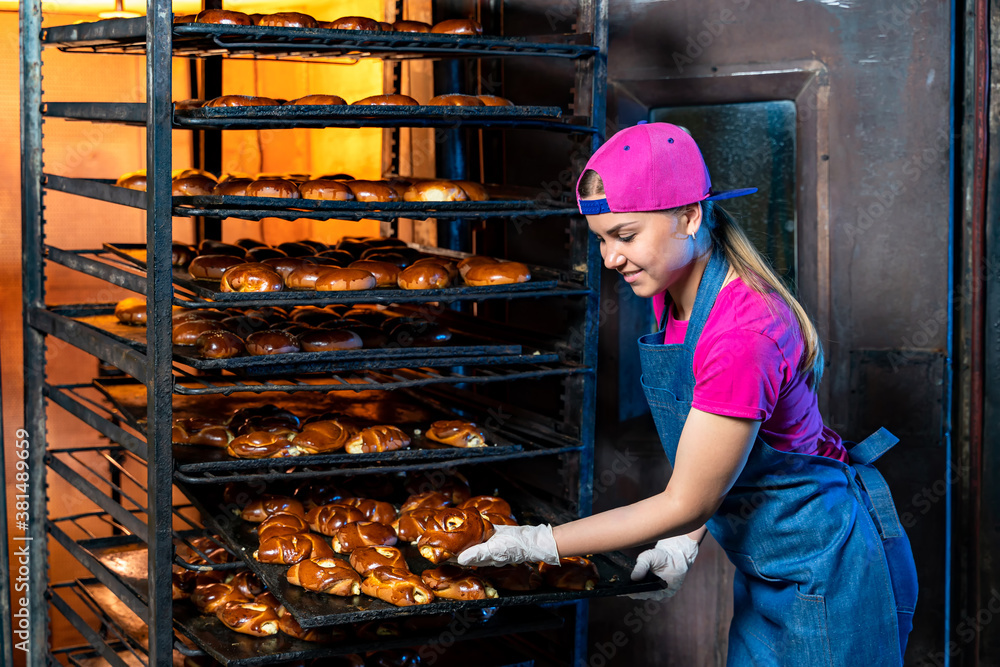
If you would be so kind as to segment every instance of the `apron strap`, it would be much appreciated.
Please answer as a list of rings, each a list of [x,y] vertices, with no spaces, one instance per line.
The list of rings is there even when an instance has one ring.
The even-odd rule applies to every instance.
[[[888,486],[884,478],[872,464],[876,460],[897,443],[899,439],[883,427],[861,442],[848,449],[848,453],[852,466],[857,473],[862,486],[869,496],[872,505],[873,515],[883,540],[897,538],[902,535],[902,527]]]
[[[689,349],[694,350],[709,316],[729,269],[729,265],[722,250],[716,247],[704,271],[698,290],[686,334],[684,343]]]

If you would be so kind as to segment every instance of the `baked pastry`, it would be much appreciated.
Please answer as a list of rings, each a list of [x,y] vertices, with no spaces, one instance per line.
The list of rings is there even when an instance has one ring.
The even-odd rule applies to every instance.
[[[397,193],[386,181],[354,180],[345,183],[347,187],[351,190],[356,200],[363,202],[391,202],[397,200]]]
[[[270,330],[253,333],[246,338],[246,348],[248,353],[255,356],[260,355],[285,354],[297,352],[301,349],[295,337],[283,331]]]
[[[280,258],[268,259],[259,262],[271,268],[281,275],[283,279],[287,281],[288,276],[295,270],[301,267],[313,263],[302,258],[292,257],[278,257]],[[286,281],[286,287],[291,287],[289,286]]]
[[[397,541],[397,537],[392,527],[386,524],[372,521],[362,521],[344,524],[331,539],[334,551],[338,553],[350,553],[358,548],[366,546],[393,546]]]
[[[453,470],[447,471],[436,471],[425,473],[418,473],[408,476],[405,487],[407,492],[414,495],[430,490],[439,490],[450,498],[453,505],[459,505],[472,497],[468,480],[460,473]]]
[[[186,346],[194,346],[201,335],[211,331],[221,330],[219,323],[205,320],[190,320],[173,325],[172,330],[172,341],[175,345]]]
[[[266,179],[257,179],[248,184],[246,190],[246,196],[255,197],[285,198],[296,199],[300,199],[300,193],[296,184],[289,180],[277,178],[268,178]]]
[[[236,458],[247,459],[280,458],[297,455],[299,451],[289,438],[292,432],[280,433],[275,433],[264,431],[256,431],[235,437],[228,445],[226,450],[229,455]]]
[[[470,269],[475,266],[483,264],[491,264],[498,263],[498,260],[491,257],[474,255],[465,258],[459,261],[457,265],[458,270],[463,279]]]
[[[123,324],[138,325],[145,325],[147,320],[146,307],[146,302],[143,298],[130,297],[117,302],[114,313],[117,319]]]
[[[333,21],[325,22],[320,26],[328,29],[347,30],[359,30],[380,32],[381,28],[378,21],[366,17],[348,16],[339,18]]]
[[[408,188],[404,195],[404,200],[412,202],[443,202],[468,201],[468,196],[464,190],[453,182],[446,180],[423,180],[415,183]]]
[[[266,265],[258,263],[248,262],[227,269],[221,277],[220,292],[266,292],[281,291],[283,287],[282,276]]]
[[[326,271],[329,267],[317,263],[311,258],[304,258],[299,267],[292,271],[285,277],[284,282],[289,289],[296,290],[315,290],[316,281],[320,274]]]
[[[464,277],[465,282],[469,285],[474,286],[496,285],[528,282],[531,278],[531,272],[525,264],[518,262],[497,262],[495,263],[480,263],[469,268]]]
[[[257,550],[253,551],[253,557],[260,562],[264,563],[285,564],[293,564],[309,558],[321,559],[334,557],[333,551],[328,543],[320,536],[310,533],[300,533],[288,535],[279,535],[267,538],[261,542]]]
[[[324,251],[317,253],[316,258],[330,259],[336,262],[338,266],[346,267],[355,260],[354,254],[345,250],[337,249],[329,249]]]
[[[388,262],[373,260],[359,260],[348,264],[348,268],[364,270],[372,274],[376,281],[376,287],[396,287],[398,283],[398,278],[400,271],[397,266]]]
[[[400,509],[400,513],[410,512],[419,509],[441,509],[452,505],[450,497],[439,491],[434,490],[410,496],[403,504]]]
[[[289,583],[316,592],[342,596],[351,596],[360,594],[361,576],[344,561],[334,558],[311,558],[292,565],[286,573],[286,578]]]
[[[258,96],[236,95],[225,95],[208,101],[204,104],[204,108],[223,107],[271,106],[275,106],[279,104],[275,99]]]
[[[244,341],[237,335],[228,331],[220,330],[212,330],[199,335],[196,340],[195,344],[198,355],[205,359],[226,359],[242,355],[246,351]],[[191,438],[189,444],[202,444]]]
[[[258,539],[262,541],[268,538],[277,536],[307,532],[309,531],[310,525],[305,518],[297,514],[282,512],[278,512],[269,516],[257,526]]]
[[[248,262],[259,263],[267,259],[271,259],[287,257],[287,253],[279,249],[265,246],[266,247],[257,247],[251,248],[246,251],[246,258]]]
[[[240,515],[243,520],[255,523],[260,523],[273,514],[282,513],[289,513],[305,517],[305,511],[302,504],[299,500],[285,496],[271,495],[265,495],[248,503],[242,510]]]
[[[435,510],[433,518],[417,541],[418,552],[425,558],[433,563],[438,564],[460,553],[470,547],[483,542],[491,537],[494,531],[493,526],[474,510],[454,508]]]
[[[210,9],[199,12],[196,16],[195,22],[202,23],[220,24],[229,25],[254,25],[248,14],[240,12],[217,9]]]
[[[413,267],[429,264],[435,264],[445,269],[449,276],[449,280],[453,280],[459,276],[455,263],[447,258],[439,256],[431,256],[429,257],[423,257],[414,261],[410,266]]]
[[[146,170],[143,169],[125,174],[118,178],[116,182],[117,186],[140,191],[145,191],[147,186],[147,179]]]
[[[219,183],[213,188],[212,194],[218,196],[247,196],[246,191],[247,187],[252,181],[251,179],[241,178],[232,178]]]
[[[275,607],[255,601],[229,602],[217,611],[216,615],[222,623],[234,631],[256,637],[263,637],[278,634],[278,619]]]
[[[313,454],[326,453],[342,449],[346,443],[353,435],[353,431],[334,419],[312,422],[305,425],[300,433],[296,435],[294,441],[297,448],[304,454]]]
[[[209,239],[204,239],[198,246],[198,255],[226,255],[236,257],[241,259],[245,258],[246,249],[238,245],[223,242]]]
[[[305,520],[310,528],[320,534],[332,537],[343,527],[347,524],[366,521],[367,517],[360,509],[351,506],[334,503],[315,507],[308,511]]]
[[[438,23],[432,26],[431,32],[439,34],[478,35],[482,35],[482,26],[476,21],[469,19],[450,19]]]
[[[362,592],[369,596],[377,598],[396,606],[410,606],[431,603],[434,599],[434,594],[422,581],[417,575],[411,573],[407,570],[387,567],[378,567],[371,571],[362,582],[361,587]]]
[[[235,602],[249,602],[253,599],[235,590],[230,584],[222,582],[211,582],[194,586],[190,596],[191,602],[203,613],[215,613],[227,604]]]
[[[358,349],[363,347],[362,338],[356,333],[347,329],[337,330],[319,330],[299,335],[298,340],[303,352],[321,352]]]
[[[193,175],[172,179],[172,196],[201,196],[213,194],[214,189],[217,184],[213,179],[198,175]]]
[[[392,30],[396,32],[426,33],[430,33],[431,29],[431,25],[430,24],[418,21],[398,20],[392,24]]]
[[[363,577],[373,570],[379,567],[387,567],[404,570],[409,569],[401,551],[397,547],[387,546],[363,546],[352,551],[350,555],[350,566]]]
[[[236,594],[242,595],[252,599],[260,595],[266,591],[266,587],[254,573],[248,570],[240,570],[227,582],[233,589]]]
[[[506,98],[494,95],[478,95],[477,97],[483,102],[484,106],[514,106],[512,102]]]
[[[477,496],[467,500],[459,505],[460,509],[474,510],[484,515],[489,514],[513,516],[512,510],[508,502],[496,496]]]
[[[376,280],[373,274],[363,270],[358,269],[329,267],[320,273],[315,282],[315,291],[348,291],[372,289],[376,286]]]
[[[436,513],[439,508],[421,508],[401,513],[399,516],[392,524],[397,533],[398,538],[403,541],[411,543],[416,543],[419,538],[427,528],[430,525],[435,521]]]
[[[424,289],[439,289],[447,287],[451,281],[449,273],[442,264],[434,262],[411,266],[400,272],[397,279],[397,283],[400,288],[413,290]]]
[[[352,201],[356,198],[353,192],[347,185],[342,182],[330,179],[318,179],[306,181],[299,186],[299,190],[302,198],[319,200],[334,201]]]
[[[274,432],[286,432],[298,430],[301,424],[299,418],[288,411],[273,405],[264,405],[257,407],[240,409],[233,414],[229,421],[229,426],[235,433],[242,434],[259,430]]]
[[[596,567],[592,561],[583,557],[560,558],[560,566],[555,566],[544,563],[540,563],[539,570],[546,583],[554,587],[567,590],[593,590],[600,581],[600,577]]]
[[[421,579],[434,593],[436,597],[454,600],[475,600],[492,599],[498,597],[497,590],[484,579],[471,571],[460,567],[446,564],[433,569],[425,570],[421,575]]]
[[[489,200],[489,196],[485,188],[482,184],[472,181],[462,180],[452,181],[461,188],[466,194],[469,201],[485,201]]]
[[[361,431],[346,443],[345,449],[348,454],[377,453],[391,451],[408,447],[411,441],[409,436],[397,427],[386,425],[379,425],[366,428]]]
[[[174,242],[172,245],[172,255],[171,262],[173,267],[182,267],[187,266],[197,253],[195,249],[191,246],[186,244]]]
[[[474,423],[455,420],[443,420],[434,422],[426,432],[426,437],[431,440],[454,447],[463,448],[487,447],[486,436],[484,431]]]
[[[381,94],[367,97],[352,103],[355,105],[372,105],[407,106],[420,106],[416,99],[406,95],[396,94]]]
[[[433,97],[426,104],[430,106],[459,106],[480,107],[484,106],[483,102],[476,96],[472,95],[456,94],[446,94]]]
[[[392,504],[382,501],[366,498],[353,497],[340,500],[337,503],[354,507],[360,510],[369,521],[392,525],[396,518],[397,514]]]
[[[209,280],[220,280],[225,271],[234,266],[244,263],[243,259],[229,255],[221,254],[203,254],[196,257],[191,261],[188,267],[188,271],[194,279]]]
[[[317,28],[317,21],[311,16],[306,14],[295,12],[281,12],[262,16],[255,24],[261,26],[281,27],[304,28]]]
[[[510,591],[530,591],[538,589],[543,583],[543,577],[534,566],[525,563],[495,567],[478,567],[475,572],[483,575],[499,589]]]

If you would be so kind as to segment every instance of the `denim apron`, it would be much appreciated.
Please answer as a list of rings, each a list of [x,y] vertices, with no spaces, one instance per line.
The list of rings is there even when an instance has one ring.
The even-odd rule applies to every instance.
[[[898,440],[882,428],[859,444],[849,443],[850,465],[828,457],[777,451],[758,437],[739,476],[707,527],[734,565],[734,613],[729,635],[728,666],[844,666],[901,665],[917,595],[916,572],[908,539],[901,526],[886,481],[871,464]],[[730,266],[720,252],[713,254],[701,280],[683,344],[664,345],[664,330],[639,338],[643,388],[667,456],[673,465],[681,432],[690,409],[694,391],[693,352]]]

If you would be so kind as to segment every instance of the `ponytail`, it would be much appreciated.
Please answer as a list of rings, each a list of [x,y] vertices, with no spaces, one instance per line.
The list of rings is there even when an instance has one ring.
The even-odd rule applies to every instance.
[[[805,310],[766,260],[727,211],[713,201],[705,201],[701,203],[704,224],[709,228],[714,244],[723,250],[727,260],[746,285],[763,296],[774,292],[785,302],[796,318],[803,339],[804,349],[797,371],[808,375],[810,388],[815,391],[821,380],[824,368],[824,356],[817,330]]]

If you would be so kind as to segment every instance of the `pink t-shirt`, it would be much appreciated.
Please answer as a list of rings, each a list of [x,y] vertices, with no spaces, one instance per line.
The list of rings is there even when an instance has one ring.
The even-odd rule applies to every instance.
[[[763,421],[758,435],[770,446],[781,451],[828,456],[847,462],[848,457],[840,436],[823,424],[815,393],[809,388],[807,378],[796,371],[804,346],[794,314],[778,296],[765,297],[748,287],[739,277],[721,289],[695,350],[693,368],[696,383],[693,394],[693,407],[708,413]],[[683,343],[689,321],[675,320],[672,306],[667,319],[664,342],[669,344]],[[662,311],[662,296],[653,299],[658,322]]]

